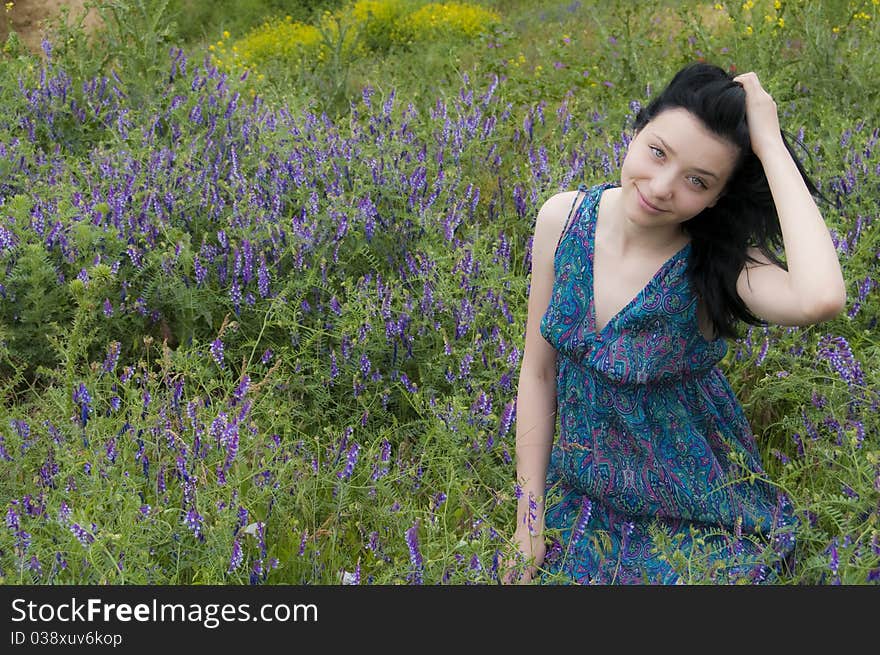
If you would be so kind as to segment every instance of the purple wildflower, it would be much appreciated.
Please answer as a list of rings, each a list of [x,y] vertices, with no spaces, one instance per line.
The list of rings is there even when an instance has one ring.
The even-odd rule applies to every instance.
[[[389,470],[387,463],[389,462],[391,453],[391,444],[387,439],[383,439],[380,452],[379,463],[374,468],[372,479],[376,480],[388,474]]]
[[[535,527],[537,524],[537,503],[533,493],[529,492],[528,497],[528,511],[526,519],[528,532],[533,535],[536,532]]]
[[[477,554],[475,552],[472,556],[468,567],[470,571],[481,572],[483,569],[482,564]]]
[[[362,375],[364,379],[367,379],[371,370],[371,363],[369,358],[366,353],[361,355],[360,362],[360,366]]]
[[[202,517],[195,508],[191,508],[187,513],[184,522],[192,531],[199,541],[204,541],[204,537],[202,531],[203,518]]]
[[[265,523],[262,521],[258,521],[256,525],[256,536],[258,540],[261,556],[264,559],[267,555],[267,546],[265,538]]]
[[[107,458],[110,463],[115,463],[117,456],[116,445],[116,441],[114,437],[111,437],[108,441],[106,447],[105,453]]]
[[[7,511],[6,520],[6,524],[8,528],[12,531],[17,531],[20,527],[19,516],[15,509],[10,506]],[[17,501],[13,501],[13,503],[17,504]]]
[[[80,383],[73,393],[73,401],[80,406],[80,423],[84,428],[87,424],[90,412],[91,398],[89,393],[84,383]]]
[[[219,337],[213,341],[211,345],[210,350],[212,357],[219,367],[222,368],[224,367],[223,358],[224,360],[224,345],[221,339]]]
[[[447,495],[441,491],[436,494],[431,500],[431,508],[432,522],[436,518],[434,515],[439,508],[447,499]]]
[[[72,512],[70,508],[65,501],[62,501],[59,510],[58,514],[58,518],[59,522],[65,525],[69,523]]]
[[[250,576],[249,580],[250,584],[254,585],[258,584],[265,579],[265,573],[263,567],[263,561],[258,559],[254,562]]]
[[[865,385],[865,379],[859,363],[855,358],[848,342],[844,337],[827,335],[819,341],[818,354],[829,362],[834,369],[850,387]]]
[[[832,584],[840,584],[839,573],[839,555],[837,547],[837,539],[835,538],[830,545],[827,551],[829,555],[829,567],[835,579]]]
[[[399,376],[400,381],[409,393],[415,393],[419,390],[416,384],[410,381],[406,373],[401,372]]]
[[[261,254],[260,259],[260,264],[258,272],[258,285],[260,296],[264,298],[268,297],[270,292],[269,285],[270,283],[268,270],[266,264],[265,256]]]
[[[346,464],[344,470],[337,473],[337,477],[341,479],[346,479],[350,478],[358,459],[360,448],[359,444],[354,442],[348,450]]]
[[[355,568],[354,572],[343,571],[341,576],[342,584],[345,585],[359,585],[361,580],[361,572],[360,561],[358,561]]]
[[[13,458],[9,454],[5,446],[5,441],[4,437],[0,434],[0,459],[9,462],[13,461]]]
[[[102,367],[102,375],[111,373],[115,369],[120,355],[121,345],[119,341],[113,341],[110,345]]]
[[[82,545],[87,546],[94,542],[94,536],[78,524],[77,523],[73,523],[70,528],[71,531],[77,539]]]
[[[419,550],[418,531],[418,521],[406,531],[405,536],[410,556],[410,562],[412,570],[408,580],[415,584],[422,584],[423,580],[422,570],[423,566],[422,556]]]
[[[575,526],[569,545],[569,549],[582,538],[585,532],[591,516],[592,510],[592,503],[586,496],[582,496],[581,507],[578,520]]]
[[[240,383],[233,393],[233,397],[230,403],[231,408],[235,406],[242,401],[248,390],[250,383],[250,378],[247,374],[243,375]]]
[[[505,406],[499,421],[499,437],[505,437],[509,431],[515,416],[515,401],[511,400]]]

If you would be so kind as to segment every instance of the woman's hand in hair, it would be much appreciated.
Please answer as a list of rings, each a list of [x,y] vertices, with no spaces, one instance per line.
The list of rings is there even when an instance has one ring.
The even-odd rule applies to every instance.
[[[748,125],[752,151],[761,159],[764,154],[777,147],[785,148],[780,129],[777,105],[770,94],[763,88],[755,72],[748,72],[737,76],[733,80],[742,86],[746,95],[746,118]]]

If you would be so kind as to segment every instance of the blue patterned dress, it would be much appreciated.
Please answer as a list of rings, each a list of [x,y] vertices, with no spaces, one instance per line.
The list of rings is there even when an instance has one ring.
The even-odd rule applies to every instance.
[[[546,527],[555,538],[546,557],[541,578],[546,582],[670,584],[684,582],[772,582],[778,565],[793,549],[795,523],[788,500],[765,480],[754,435],[727,379],[717,365],[728,350],[724,338],[707,341],[698,328],[697,299],[686,273],[690,242],[663,264],[646,286],[596,335],[592,272],[596,216],[601,193],[613,184],[579,188],[585,195],[565,226],[554,256],[555,278],[551,300],[541,322],[541,334],[557,351],[557,412],[559,429],[548,468]],[[708,577],[697,580],[682,572],[708,570]]]

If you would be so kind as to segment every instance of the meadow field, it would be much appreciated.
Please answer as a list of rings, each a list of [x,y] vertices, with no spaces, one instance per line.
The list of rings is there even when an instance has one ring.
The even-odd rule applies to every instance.
[[[343,2],[98,0],[101,28],[87,34],[75,15],[50,23],[41,51],[31,51],[12,33],[0,52],[0,493],[6,526],[0,528],[0,583],[17,584],[494,584],[510,546],[515,518],[515,398],[524,334],[536,210],[553,193],[615,178],[628,142],[635,111],[683,64],[702,59],[736,72],[755,70],[778,104],[782,123],[823,195],[820,205],[839,252],[848,288],[847,310],[832,321],[804,328],[743,326],[720,365],[743,403],[772,482],[788,494],[800,519],[794,566],[783,585],[877,584],[880,579],[880,337],[880,239],[874,226],[880,214],[880,85],[874,72],[880,51],[880,0],[615,3],[611,2],[502,0],[462,3],[386,0]],[[701,548],[687,561],[670,545],[667,555],[691,585],[718,582]]]

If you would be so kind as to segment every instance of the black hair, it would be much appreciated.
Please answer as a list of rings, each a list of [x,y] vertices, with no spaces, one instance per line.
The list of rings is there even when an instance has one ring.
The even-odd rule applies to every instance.
[[[744,89],[722,68],[706,63],[693,63],[681,69],[655,98],[637,113],[634,124],[636,132],[666,109],[683,108],[700,120],[708,130],[738,147],[739,157],[717,203],[681,224],[692,240],[688,274],[698,296],[703,299],[717,337],[740,338],[735,326],[738,320],[754,325],[767,325],[750,311],[737,293],[736,282],[746,260],[757,263],[746,251],[749,246],[757,247],[771,261],[788,270],[776,254],[783,242],[777,212],[762,164],[751,148],[746,113]],[[782,138],[811,194],[821,197],[783,133]]]

